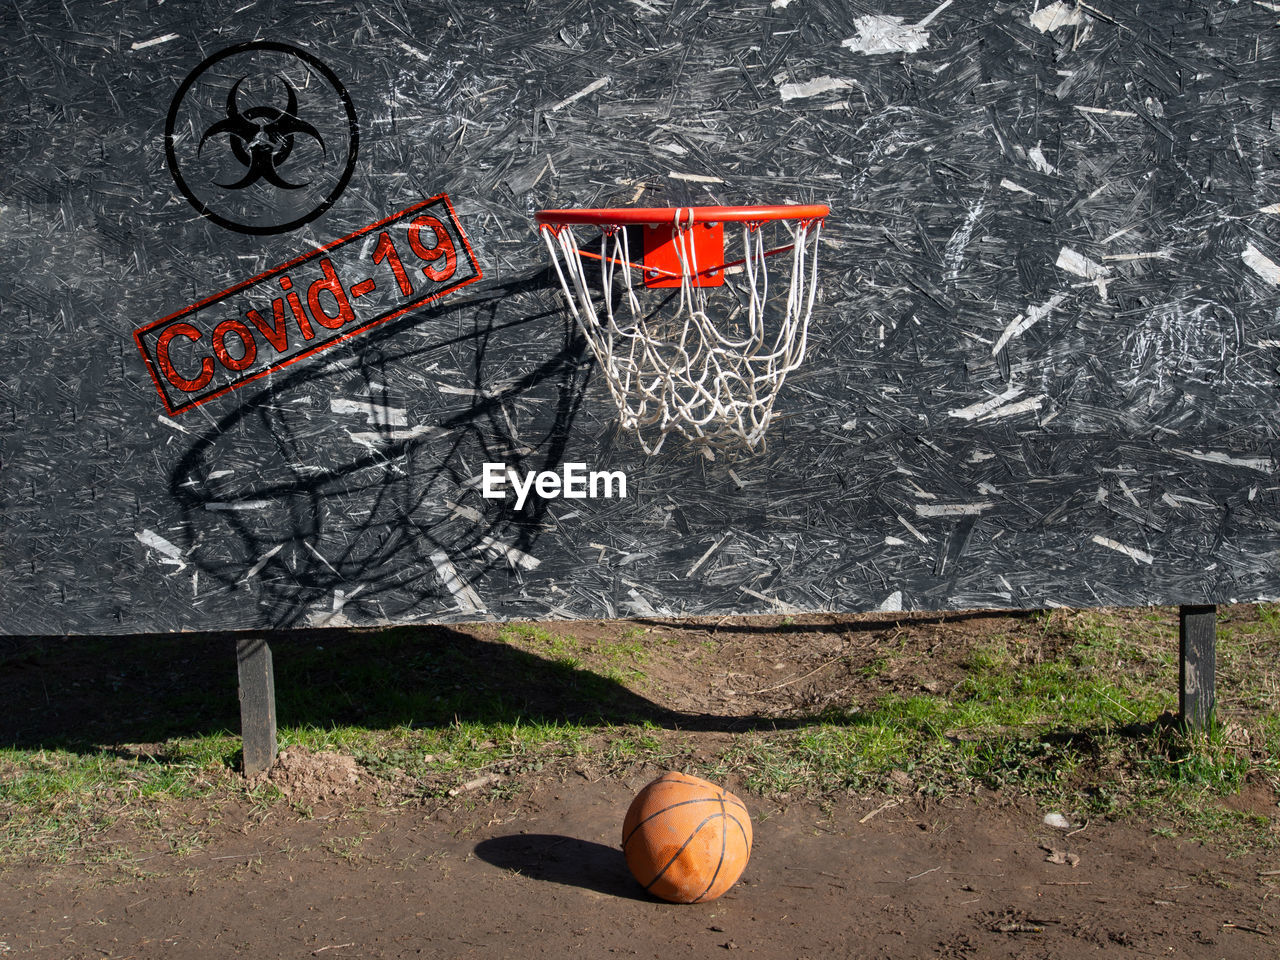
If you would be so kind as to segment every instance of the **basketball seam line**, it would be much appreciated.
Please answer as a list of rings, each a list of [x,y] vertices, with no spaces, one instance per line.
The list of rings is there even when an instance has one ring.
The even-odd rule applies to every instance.
[[[707,895],[714,886],[724,863],[726,852],[726,836],[724,828],[720,830],[721,846],[720,857],[715,870],[711,878],[703,892],[696,897],[693,902],[699,902]],[[723,795],[719,798],[720,808],[720,816],[722,821],[727,817]]]
[[[623,846],[624,852],[627,845],[638,830],[646,823],[666,812],[681,806],[707,802],[717,802],[718,798],[712,797],[705,797],[675,802],[650,814],[636,824],[623,840]]]
[[[713,814],[708,817],[692,831],[681,846],[651,881],[643,888],[647,893],[655,885],[676,861],[700,831],[720,814]]]
[[[736,817],[731,814],[726,814],[726,818],[734,823],[738,827],[741,832],[746,849],[749,857],[751,846],[751,841],[744,826]]]
[[[680,784],[692,786],[707,786],[715,790],[721,799],[740,808],[745,813],[747,809],[744,803],[739,799],[713,784],[676,771],[672,771],[663,775],[646,786],[642,792],[647,791],[662,783]]]

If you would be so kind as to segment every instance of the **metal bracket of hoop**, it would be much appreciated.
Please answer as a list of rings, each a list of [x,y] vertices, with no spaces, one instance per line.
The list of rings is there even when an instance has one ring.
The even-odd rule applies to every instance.
[[[669,433],[678,433],[698,444],[761,447],[786,375],[803,363],[816,289],[818,244],[827,206],[638,208],[542,211],[536,218],[572,313],[604,374],[624,428],[634,431],[647,454],[659,453]],[[625,227],[667,223],[674,260],[659,268],[646,253],[644,264],[633,261]],[[689,236],[696,224],[729,222],[742,224],[742,257],[726,261],[722,231],[712,266],[706,266],[706,253]],[[644,307],[638,295],[651,286],[679,289],[674,318],[664,318],[663,305]],[[797,223],[789,243],[767,250],[762,234],[765,223],[790,220]],[[582,250],[572,229],[576,223],[600,228],[600,253]],[[790,275],[770,293],[768,260],[789,251]],[[600,285],[595,296],[587,275],[587,261],[598,263]],[[713,302],[708,293],[722,286],[730,288]],[[632,284],[633,270],[646,279],[641,289]],[[655,267],[663,275],[658,283],[648,282]],[[735,274],[735,283],[725,283],[729,272]]]

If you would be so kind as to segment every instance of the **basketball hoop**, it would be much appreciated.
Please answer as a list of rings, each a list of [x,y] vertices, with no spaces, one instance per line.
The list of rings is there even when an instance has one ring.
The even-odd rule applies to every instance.
[[[535,215],[572,313],[604,373],[624,427],[635,432],[647,454],[657,454],[671,431],[707,445],[740,442],[753,449],[762,443],[784,378],[803,362],[816,289],[818,241],[829,207],[820,205],[543,210]],[[724,224],[741,224],[741,256],[725,259]],[[601,232],[598,253],[581,249],[573,226],[598,227]],[[643,263],[633,262],[628,227],[644,229]],[[771,297],[768,263],[783,254],[791,269],[775,280]],[[593,291],[587,261],[599,263],[598,290]],[[770,231],[784,241],[775,247],[765,239]],[[643,286],[633,284],[633,271],[643,278]],[[674,315],[667,305],[676,299]]]

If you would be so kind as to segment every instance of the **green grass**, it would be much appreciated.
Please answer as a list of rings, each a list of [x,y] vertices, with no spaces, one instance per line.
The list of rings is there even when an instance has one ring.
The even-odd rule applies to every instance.
[[[647,638],[644,631],[638,628],[631,628],[624,631],[617,640],[605,641],[589,644],[570,635],[554,632],[539,624],[520,622],[505,625],[499,633],[499,639],[522,649],[534,651],[570,672],[580,671],[589,659],[593,675],[609,682],[642,686],[647,676],[642,668],[647,658]],[[608,684],[595,686],[589,691],[598,697],[606,693]]]
[[[297,744],[314,751],[328,750],[351,755],[361,766],[382,777],[399,772],[440,791],[459,778],[465,779],[479,769],[496,766],[538,769],[556,758],[577,755],[593,729],[589,726],[554,722],[522,723],[459,721],[441,728],[400,727],[383,731],[351,726],[323,728],[290,726],[277,731],[281,749]]]
[[[225,769],[225,756],[206,765],[188,759],[159,761],[148,756],[130,759],[103,752],[79,753],[62,750],[23,751],[3,748],[0,752],[0,861],[35,858],[56,861],[69,859],[73,853],[82,853],[89,862],[115,860],[119,854],[113,846],[100,840],[122,816],[145,816],[160,802],[198,798],[214,793]],[[218,750],[200,741],[191,742],[190,756]]]
[[[1082,817],[1131,815],[1178,824],[1169,832],[1224,841],[1239,849],[1280,846],[1274,824],[1265,817],[1227,810],[1216,801],[1239,791],[1252,776],[1280,791],[1280,707],[1275,682],[1280,623],[1274,607],[1264,607],[1260,621],[1222,629],[1219,639],[1219,707],[1256,711],[1249,728],[1219,723],[1206,733],[1188,735],[1172,723],[1169,672],[1176,678],[1176,627],[1141,616],[1137,625],[1092,611],[1053,626],[1067,647],[1051,661],[1022,662],[1018,644],[1000,637],[972,652],[964,676],[947,695],[885,695],[866,708],[831,714],[797,732],[743,737],[723,758],[716,773],[738,772],[755,792],[788,794],[821,782],[828,791],[909,788],[927,794],[957,794],[983,787],[1027,794],[1046,806],[1070,810]],[[877,676],[884,668],[877,659],[863,675]]]
[[[1220,801],[1256,783],[1280,797],[1280,604],[1219,623],[1218,725],[1194,736],[1177,729],[1168,712],[1176,706],[1176,619],[1169,610],[1057,612],[1036,615],[970,647],[952,680],[922,693],[892,686],[897,650],[881,647],[851,670],[859,692],[845,704],[770,730],[768,723],[714,742],[659,721],[634,691],[657,701],[648,673],[668,651],[715,668],[715,644],[698,636],[684,641],[637,627],[620,627],[616,637],[590,643],[575,635],[572,625],[508,624],[497,630],[492,652],[507,677],[492,677],[453,646],[419,644],[409,629],[388,633],[392,657],[352,657],[335,668],[331,652],[295,650],[278,665],[279,716],[325,718],[280,727],[279,744],[345,753],[393,790],[394,803],[448,803],[451,791],[486,771],[502,775],[497,791],[519,790],[522,775],[558,774],[584,763],[603,775],[623,776],[640,765],[681,767],[715,778],[736,777],[758,795],[826,799],[867,791],[955,798],[994,789],[1082,819],[1102,817],[1138,818],[1163,835],[1208,839],[1237,850],[1280,848],[1274,820],[1231,810]],[[224,729],[130,748],[0,749],[0,862],[31,859],[91,861],[121,857],[118,833],[160,838],[179,851],[199,848],[199,832],[183,825],[193,805],[240,801],[270,806],[280,795],[270,784],[249,784],[237,775],[239,739]]]

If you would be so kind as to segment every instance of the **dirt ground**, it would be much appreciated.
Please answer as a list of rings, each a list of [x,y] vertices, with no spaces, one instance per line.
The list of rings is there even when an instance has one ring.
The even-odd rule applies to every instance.
[[[410,957],[719,956],[728,950],[769,958],[1081,958],[1085,957],[1274,958],[1280,955],[1280,861],[1154,834],[1149,824],[1093,822],[1056,830],[1029,801],[980,789],[975,795],[935,801],[908,791],[796,799],[754,796],[731,777],[724,784],[748,802],[756,842],[744,877],[720,901],[678,907],[650,899],[631,878],[619,850],[621,822],[632,795],[664,769],[660,759],[642,759],[620,777],[586,762],[506,774],[502,790],[462,790],[456,798],[408,799],[346,757],[294,748],[287,751],[271,775],[284,797],[264,806],[228,793],[204,804],[170,802],[156,816],[200,825],[200,844],[137,842],[128,859],[111,863],[19,863],[0,870],[0,958],[289,957]],[[896,652],[875,682],[907,690],[954,682],[964,644],[1009,625],[990,618],[958,619],[907,630],[888,622],[865,629],[768,630],[768,625],[724,633],[710,661],[696,636],[676,637],[662,663],[651,663],[640,704],[660,726],[713,755],[741,730],[834,696],[852,648]],[[462,642],[484,676],[496,675],[483,656],[507,657],[491,640],[497,628],[479,628]],[[1260,788],[1225,801],[1280,820],[1274,792]],[[111,710],[117,692],[77,690],[79,710]],[[59,691],[46,675],[41,696],[53,711]],[[653,689],[682,690],[672,702],[657,703]]]
[[[753,804],[756,842],[745,876],[722,899],[706,905],[674,906],[649,899],[630,877],[618,848],[621,815],[640,782],[593,782],[573,775],[563,782],[540,782],[517,802],[484,804],[459,813],[373,809],[353,818],[300,820],[287,814],[238,821],[245,811],[228,810],[217,840],[190,857],[156,853],[138,858],[136,879],[104,882],[72,866],[9,869],[0,896],[4,953],[31,958],[228,957],[481,957],[718,956],[723,949],[775,958],[1066,958],[1108,956],[1212,958],[1275,958],[1280,894],[1258,876],[1273,865],[1251,858],[1230,859],[1206,847],[1158,838],[1141,829],[1096,824],[1070,838],[1044,825],[1038,812],[987,798],[940,807],[869,797],[826,810],[810,805]],[[1079,857],[1077,865],[1051,863],[1053,848]]]

